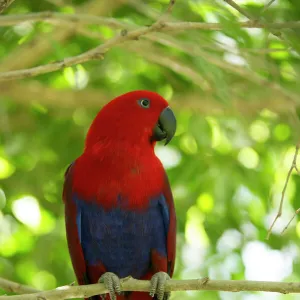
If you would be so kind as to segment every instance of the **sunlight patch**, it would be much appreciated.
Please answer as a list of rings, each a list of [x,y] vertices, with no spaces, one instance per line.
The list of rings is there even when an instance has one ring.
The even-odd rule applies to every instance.
[[[41,220],[41,214],[39,205],[37,199],[32,196],[24,196],[24,197],[14,201],[12,205],[12,209],[13,213],[18,220],[29,227],[36,229],[39,227]]]
[[[270,131],[266,123],[260,120],[255,120],[250,126],[249,132],[252,139],[258,142],[264,142],[268,139],[270,135]]]
[[[46,271],[40,271],[34,275],[33,280],[32,279],[34,286],[42,290],[51,289],[56,287],[56,279],[53,275]]]
[[[155,149],[155,153],[160,160],[165,168],[166,169],[172,168],[177,166],[180,162],[181,160],[181,156],[179,151],[175,148],[168,146],[157,146]]]
[[[241,150],[238,155],[238,161],[245,167],[251,169],[253,169],[257,167],[259,163],[259,157],[256,151],[253,149],[249,147],[246,147]]]
[[[246,268],[245,273],[245,280],[260,280],[277,281],[281,281],[291,274],[292,270],[293,258],[289,255],[278,250],[274,250],[270,249],[267,245],[261,242],[256,241],[247,243],[242,252],[242,258]]]
[[[0,157],[0,179],[4,179],[9,177],[14,173],[15,169],[15,167],[8,161],[2,157]]]

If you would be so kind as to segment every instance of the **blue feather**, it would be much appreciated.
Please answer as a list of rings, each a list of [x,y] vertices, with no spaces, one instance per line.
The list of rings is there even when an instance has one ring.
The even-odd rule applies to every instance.
[[[76,220],[78,235],[80,243],[80,245],[82,241],[81,238],[81,228],[82,230],[81,221],[81,207],[79,206],[77,206],[77,211]]]
[[[154,198],[149,202],[149,206],[143,211],[126,210],[122,205],[121,196],[118,200],[118,207],[108,210],[104,209],[101,205],[94,203],[89,203],[81,200],[77,195],[73,198],[77,207],[77,214],[76,219],[79,237],[86,263],[91,266],[101,263],[111,272],[115,273],[122,278],[130,275],[136,278],[139,278],[146,274],[149,269],[151,262],[151,251],[155,250],[162,256],[166,257],[167,253],[167,247],[166,243],[169,224],[169,213],[167,204],[163,195]]]

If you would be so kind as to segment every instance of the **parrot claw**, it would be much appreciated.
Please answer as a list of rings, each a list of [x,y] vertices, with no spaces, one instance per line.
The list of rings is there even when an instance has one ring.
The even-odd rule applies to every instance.
[[[103,283],[108,290],[109,291],[110,299],[112,300],[116,300],[116,293],[121,294],[121,290],[120,281],[119,277],[115,274],[111,272],[106,272],[100,277],[98,281],[99,283]],[[101,299],[104,300],[106,299],[106,295],[101,295]]]
[[[156,295],[158,300],[168,300],[170,297],[171,292],[165,292],[165,285],[166,281],[170,279],[170,277],[167,273],[163,272],[158,272],[152,276],[151,281],[150,296],[153,297]]]

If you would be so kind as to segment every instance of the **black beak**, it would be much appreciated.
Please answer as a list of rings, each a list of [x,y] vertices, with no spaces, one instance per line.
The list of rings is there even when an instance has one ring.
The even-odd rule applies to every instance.
[[[152,139],[155,141],[160,141],[165,139],[166,140],[165,145],[166,145],[170,142],[174,135],[176,131],[176,119],[174,114],[172,110],[168,107],[166,107],[161,113],[157,122],[153,130],[153,134]]]

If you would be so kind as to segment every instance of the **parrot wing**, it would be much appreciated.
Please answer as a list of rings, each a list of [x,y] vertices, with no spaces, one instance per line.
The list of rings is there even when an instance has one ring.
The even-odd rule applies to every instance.
[[[65,179],[63,191],[63,198],[65,205],[65,213],[66,231],[69,250],[74,270],[79,284],[81,285],[90,283],[87,277],[87,269],[86,264],[81,246],[80,235],[81,230],[79,220],[80,222],[80,213],[76,204],[73,199],[72,186],[73,170],[74,164],[73,162],[67,169],[65,173]]]
[[[175,259],[176,251],[176,218],[173,198],[168,179],[165,173],[165,180],[159,203],[160,207],[161,216],[163,223],[163,227],[165,239],[164,244],[166,248],[166,254],[162,255],[161,251],[158,251],[160,247],[156,247],[152,249],[151,259],[152,263],[152,269],[154,273],[161,271],[167,272],[171,276],[173,275]],[[148,279],[148,275],[145,279]],[[158,219],[155,221],[158,222]],[[159,246],[159,244],[156,245]]]
[[[176,217],[173,197],[168,179],[166,174],[165,179],[165,181],[163,193],[166,200],[167,207],[168,211],[168,213],[169,214],[163,213],[164,218],[165,222],[168,222],[167,233],[167,264],[168,270],[167,268],[167,272],[171,277],[173,274],[175,261],[176,249]],[[168,218],[167,217],[168,214]]]

